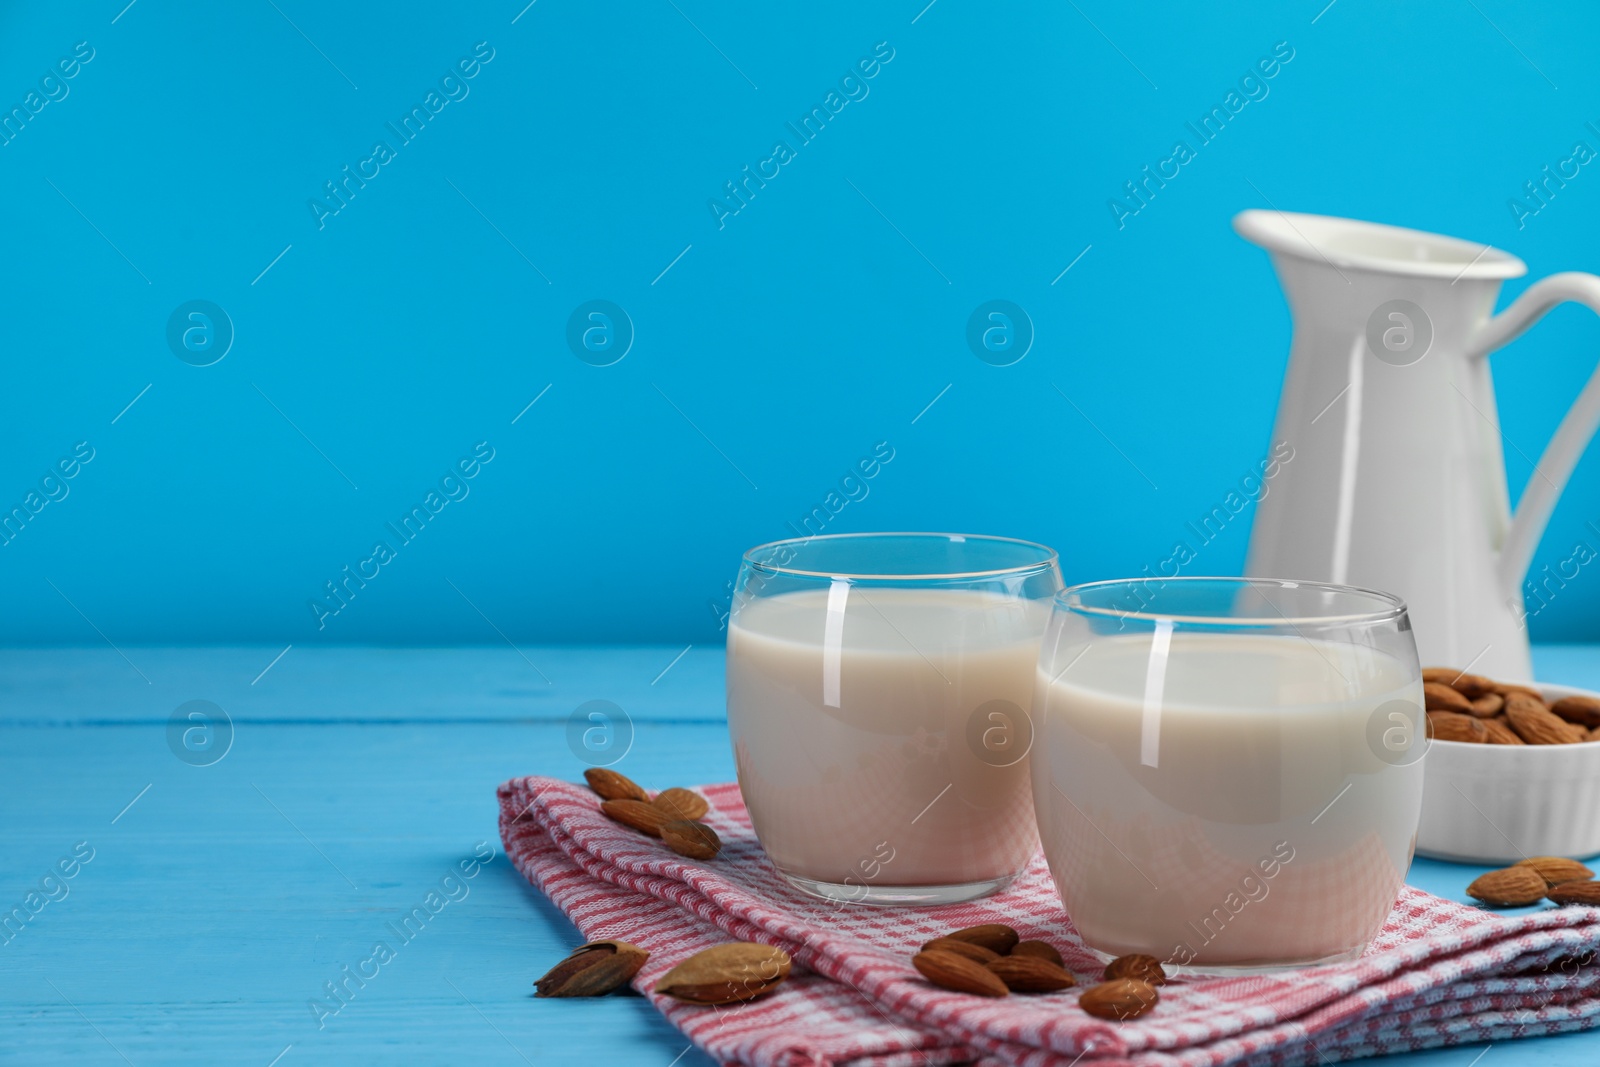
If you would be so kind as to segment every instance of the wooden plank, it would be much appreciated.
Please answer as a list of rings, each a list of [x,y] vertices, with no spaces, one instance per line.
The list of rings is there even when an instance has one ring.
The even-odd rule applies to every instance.
[[[287,721],[383,721],[548,719],[567,715],[585,700],[604,699],[653,720],[724,721],[722,648],[681,646],[398,649],[316,646],[182,649],[125,647],[120,652],[110,648],[0,650],[0,719],[36,723],[86,723],[164,720],[183,702],[200,698],[220,705],[236,720]]]

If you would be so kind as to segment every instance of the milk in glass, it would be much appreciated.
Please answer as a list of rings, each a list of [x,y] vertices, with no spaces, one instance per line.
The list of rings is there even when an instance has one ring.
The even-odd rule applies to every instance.
[[[1132,634],[1097,638],[1078,653],[1061,654],[1059,677],[1040,668],[1033,710],[1038,731],[1033,759],[1039,826],[1067,912],[1090,947],[1107,954],[1148,953],[1176,965],[1246,967],[1261,961],[1313,961],[1357,955],[1388,916],[1412,856],[1424,774],[1419,747],[1396,756],[1373,739],[1390,740],[1411,721],[1394,709],[1422,707],[1420,681],[1397,658],[1367,645],[1263,634],[1170,632],[1163,638]]]
[[[1008,878],[1026,864],[1037,845],[1026,756],[1033,732],[1027,714],[1048,603],[981,591],[944,588],[899,588],[835,582],[828,587],[742,600],[730,621],[727,646],[729,720],[740,786],[760,841],[777,868],[792,876],[845,887],[948,886]]]

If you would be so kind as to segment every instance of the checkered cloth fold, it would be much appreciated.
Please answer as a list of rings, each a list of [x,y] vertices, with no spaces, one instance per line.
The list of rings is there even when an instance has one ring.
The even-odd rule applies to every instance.
[[[718,1062],[753,1067],[895,1067],[977,1061],[989,1067],[1136,1064],[1142,1067],[1220,1067],[1225,1064],[1314,1064],[1423,1048],[1573,1031],[1600,1025],[1600,963],[1586,963],[1600,947],[1600,909],[1569,907],[1503,918],[1406,887],[1371,949],[1358,961],[1258,976],[1180,981],[1164,986],[1158,1007],[1139,1020],[1117,1024],[1091,1018],[1075,1006],[1077,991],[995,1000],[939,990],[925,981],[908,962],[917,945],[955,928],[998,921],[1057,946],[1083,985],[1101,970],[1069,922],[1040,856],[1006,891],[976,902],[933,908],[842,907],[795,892],[774,870],[756,841],[736,784],[702,787],[713,808],[705,819],[725,842],[721,855],[710,864],[684,860],[660,843],[601,816],[596,796],[583,786],[531,776],[499,786],[501,835],[511,861],[591,939],[626,939],[652,954],[634,984],[669,1020]],[[750,1003],[718,1008],[679,1003],[649,991],[667,969],[703,948],[732,940],[762,941],[786,949],[796,964],[794,976],[773,994]]]

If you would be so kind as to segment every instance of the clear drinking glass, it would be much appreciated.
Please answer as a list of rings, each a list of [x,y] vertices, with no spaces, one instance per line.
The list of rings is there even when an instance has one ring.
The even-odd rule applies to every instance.
[[[1106,958],[1143,952],[1190,972],[1219,973],[1330,962],[1360,956],[1391,910],[1412,857],[1420,811],[1426,741],[1420,667],[1404,602],[1386,593],[1314,582],[1199,577],[1101,582],[1069,588],[1058,595],[1041,651],[1032,710],[1038,735],[1033,756],[1035,806],[1044,850],[1067,912],[1089,946]]]
[[[945,903],[981,896],[1008,884],[1037,848],[1027,767],[1034,732],[1027,711],[1050,599],[1062,586],[1056,554],[1045,546],[1006,538],[927,533],[821,535],[763,545],[746,552],[734,595],[727,640],[728,713],[738,778],[756,833],[775,866],[795,886],[815,895],[868,904]]]

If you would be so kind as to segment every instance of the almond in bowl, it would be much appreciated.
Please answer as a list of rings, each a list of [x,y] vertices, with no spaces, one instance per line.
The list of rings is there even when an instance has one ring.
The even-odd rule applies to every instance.
[[[1600,853],[1600,729],[1600,694],[1565,686],[1502,682],[1448,668],[1429,668],[1424,671],[1424,697],[1431,744],[1427,753],[1422,816],[1418,832],[1417,853],[1435,858],[1473,863],[1512,863],[1531,855],[1586,857]]]

